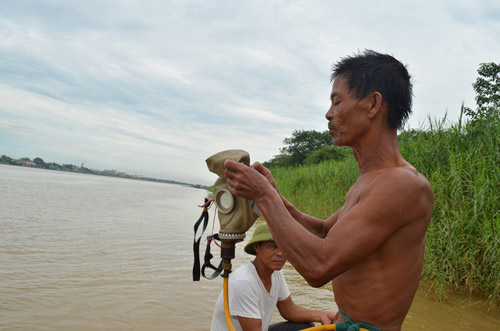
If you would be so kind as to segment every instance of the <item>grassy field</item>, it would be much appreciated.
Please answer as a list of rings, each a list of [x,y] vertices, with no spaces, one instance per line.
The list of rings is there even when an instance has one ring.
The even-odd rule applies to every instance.
[[[432,183],[435,200],[434,210],[427,236],[423,278],[444,299],[448,290],[466,294],[473,294],[485,297],[491,305],[500,304],[500,120],[497,115],[474,124],[462,123],[461,117],[457,123],[449,123],[445,118],[441,120],[430,120],[427,128],[420,130],[410,130],[402,132],[399,138],[402,156],[417,168]],[[271,169],[282,194],[300,209],[317,217],[326,218],[343,204],[345,194],[350,186],[355,182],[358,174],[358,167],[352,153],[343,161],[328,161],[315,165],[292,168],[275,168]]]

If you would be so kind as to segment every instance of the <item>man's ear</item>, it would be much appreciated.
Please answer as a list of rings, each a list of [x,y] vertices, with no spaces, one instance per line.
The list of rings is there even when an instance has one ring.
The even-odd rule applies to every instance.
[[[368,116],[372,119],[379,113],[382,108],[383,100],[382,94],[380,92],[376,91],[375,91],[368,96],[369,108],[369,112]]]
[[[260,248],[260,242],[256,242],[258,243],[254,243],[253,246],[253,247],[256,253]]]

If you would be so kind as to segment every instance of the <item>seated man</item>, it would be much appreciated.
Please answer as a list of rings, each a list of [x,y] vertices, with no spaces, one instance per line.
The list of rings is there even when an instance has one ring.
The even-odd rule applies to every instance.
[[[268,225],[264,222],[256,227],[251,240],[247,244],[244,249],[248,254],[256,255],[254,260],[243,265],[235,270],[229,277],[229,306],[232,323],[236,330],[248,331],[253,330],[291,331],[300,330],[314,326],[312,322],[331,323],[335,316],[335,312],[308,309],[298,305],[293,302],[287,285],[283,276],[282,268],[286,261],[285,257],[272,238]],[[224,312],[223,293],[221,292],[216,303],[211,326],[211,331],[217,331],[228,330]],[[270,325],[276,305],[282,317],[288,321]]]

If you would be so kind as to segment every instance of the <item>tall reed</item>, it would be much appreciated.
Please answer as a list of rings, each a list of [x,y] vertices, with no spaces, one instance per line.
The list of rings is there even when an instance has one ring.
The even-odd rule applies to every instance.
[[[320,218],[326,218],[335,210],[341,207],[344,202],[345,194],[349,188],[356,180],[358,173],[358,166],[351,152],[346,158],[340,161],[326,161],[318,164],[306,166],[301,166],[293,168],[271,168],[272,172],[281,193],[299,209]]]
[[[432,284],[443,294],[448,290],[482,295],[492,304],[500,304],[500,118],[496,116],[470,123],[462,123],[462,118],[455,124],[447,122],[446,117],[441,120],[430,120],[426,129],[403,131],[399,137],[402,156],[429,179],[433,187],[435,202],[433,214],[426,238],[426,254],[424,264],[423,279]],[[358,174],[358,167],[353,156],[349,155],[346,159],[339,161],[327,161],[319,164],[294,168],[275,168],[271,169],[282,194],[303,211],[321,218],[326,218],[342,205],[348,188],[354,183]]]

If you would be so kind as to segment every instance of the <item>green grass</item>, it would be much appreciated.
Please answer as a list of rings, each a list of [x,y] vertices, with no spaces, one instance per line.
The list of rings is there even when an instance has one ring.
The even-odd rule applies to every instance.
[[[435,201],[433,214],[426,238],[426,253],[423,271],[423,280],[429,283],[444,298],[449,290],[465,294],[472,294],[484,296],[490,304],[500,304],[500,120],[497,112],[496,116],[473,123],[462,123],[462,118],[456,123],[448,123],[446,117],[441,120],[429,119],[428,128],[405,131],[400,134],[400,145],[402,156],[419,170],[432,183]],[[326,218],[343,204],[345,195],[348,189],[356,180],[358,173],[358,166],[353,156],[349,155],[346,159],[339,161],[327,161],[319,164],[294,168],[275,168],[271,169],[282,194],[303,211],[321,218]]]
[[[280,190],[295,206],[301,210],[321,218],[326,218],[332,214],[332,210],[335,210],[343,206],[345,194],[349,188],[356,180],[358,173],[358,166],[351,152],[343,161],[326,161],[316,165],[304,166],[293,168],[273,168],[272,171],[274,177]]]

